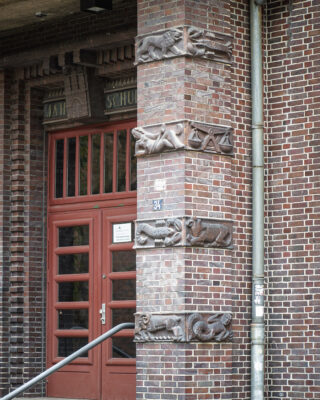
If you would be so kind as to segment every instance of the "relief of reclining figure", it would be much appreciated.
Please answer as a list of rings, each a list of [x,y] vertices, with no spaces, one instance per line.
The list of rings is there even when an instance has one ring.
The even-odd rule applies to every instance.
[[[178,219],[168,219],[166,222],[166,226],[155,227],[147,223],[139,223],[137,227],[136,236],[137,242],[141,245],[146,245],[148,238],[153,239],[163,240],[165,246],[169,246],[177,244],[182,238],[181,232],[182,228],[182,222]]]
[[[178,137],[183,131],[183,124],[177,124],[176,130],[171,128],[167,128],[164,123],[161,127],[159,132],[155,133],[148,131],[142,127],[133,128],[132,133],[136,140],[135,149],[136,155],[157,153],[161,152],[165,150],[178,149],[184,148],[184,144],[180,141]]]

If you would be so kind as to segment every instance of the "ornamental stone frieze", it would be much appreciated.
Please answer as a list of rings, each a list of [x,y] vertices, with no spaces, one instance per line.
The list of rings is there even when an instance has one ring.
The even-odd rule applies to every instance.
[[[132,130],[132,134],[136,140],[135,149],[135,155],[140,156],[184,149],[187,150],[193,150],[213,153],[227,155],[233,155],[233,139],[232,128],[223,126],[202,123],[194,121],[178,121],[172,123],[142,127],[137,127]]]
[[[147,62],[151,62],[179,56],[199,57],[225,63],[230,63],[232,58],[232,48],[231,37],[224,34],[209,31],[204,29],[200,29],[190,26],[184,26],[156,32],[155,33],[136,37],[136,63],[139,64]]]
[[[232,313],[184,313],[171,314],[163,313],[135,313],[135,342],[217,342],[232,341],[233,333],[230,327],[232,319]]]
[[[179,217],[181,218],[174,218],[154,220],[140,220],[136,221],[136,225],[135,248],[147,248],[164,247],[181,246],[219,248],[232,248],[232,221],[197,218]]]

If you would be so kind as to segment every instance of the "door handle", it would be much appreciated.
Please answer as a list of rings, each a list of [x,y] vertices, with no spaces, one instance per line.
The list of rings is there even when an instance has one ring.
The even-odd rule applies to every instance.
[[[101,320],[101,324],[103,324],[103,326],[106,322],[106,307],[105,303],[102,303],[101,308],[99,311],[100,315],[101,315],[100,320]]]

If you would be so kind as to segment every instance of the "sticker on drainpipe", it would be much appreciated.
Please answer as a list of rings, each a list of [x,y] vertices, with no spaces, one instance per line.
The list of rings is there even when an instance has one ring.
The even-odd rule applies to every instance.
[[[264,307],[262,306],[256,306],[256,316],[259,317],[263,317],[264,315]]]

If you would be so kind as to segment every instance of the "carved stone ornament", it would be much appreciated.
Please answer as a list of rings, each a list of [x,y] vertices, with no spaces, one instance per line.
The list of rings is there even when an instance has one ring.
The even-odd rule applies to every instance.
[[[231,37],[223,34],[210,31],[189,26],[185,26],[167,30],[155,32],[150,35],[139,36],[136,40],[136,63],[138,64],[146,62],[150,62],[180,56],[185,56],[200,57],[216,61],[230,63],[232,56],[232,48]]]
[[[232,313],[219,313],[215,314],[201,313],[179,313],[173,314],[137,313],[135,316],[135,342],[217,342],[230,341],[234,335],[230,328],[232,317]]]
[[[187,334],[188,341],[198,340],[202,342],[213,341],[221,342],[232,339],[234,333],[229,328],[232,318],[232,314],[228,313],[219,313],[206,318],[198,312],[189,316],[187,321],[188,329],[188,336]]]
[[[204,247],[216,247],[227,248],[232,245],[232,226],[230,223],[212,220],[202,219],[194,217],[187,220],[186,223],[187,231],[186,238],[187,244],[191,246]]]
[[[176,56],[184,54],[183,47],[183,31],[181,28],[177,28],[152,34],[141,38],[137,38],[136,53],[136,59],[137,63],[148,62]]]
[[[174,127],[168,127],[164,124],[156,127],[152,131],[141,127],[134,128],[132,131],[132,135],[136,138],[135,151],[136,156],[143,155],[158,153],[168,150],[175,150],[182,149],[185,147],[183,142],[179,138],[179,137],[183,131],[183,124],[178,124]]]
[[[182,238],[182,229],[183,225],[181,220],[177,218],[176,219],[172,218],[173,219],[151,221],[147,222],[137,222],[136,229],[136,247],[163,247],[174,246],[180,243]]]
[[[166,124],[133,128],[132,134],[136,140],[135,151],[135,156],[140,156],[184,149],[187,150],[193,150],[233,156],[233,139],[232,128],[218,125],[207,124],[194,121],[184,120]]]
[[[222,154],[233,155],[233,145],[232,128],[211,125],[195,122],[190,122],[190,132],[188,138],[188,144],[192,149],[199,150],[207,152],[212,152]]]
[[[147,248],[162,247],[183,246],[219,248],[232,248],[232,221],[226,221],[214,220],[195,218],[189,218],[183,217],[181,218],[175,218],[146,221],[136,221],[136,241],[135,248]]]

